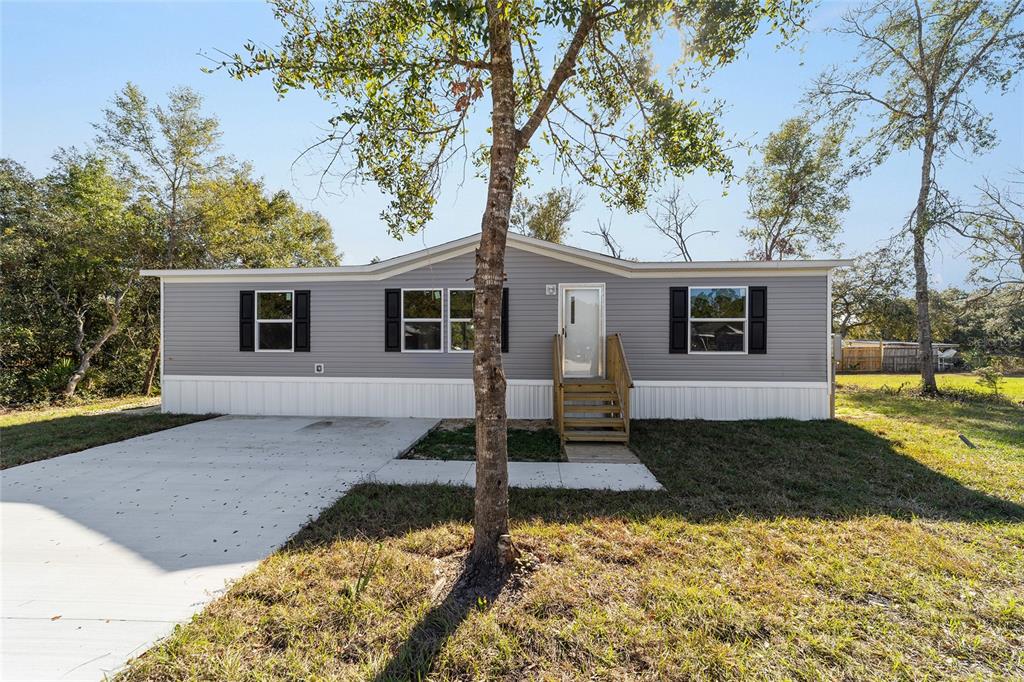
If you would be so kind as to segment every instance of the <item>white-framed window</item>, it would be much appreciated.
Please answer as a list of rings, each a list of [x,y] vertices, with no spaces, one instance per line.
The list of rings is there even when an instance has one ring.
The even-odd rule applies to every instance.
[[[443,317],[443,289],[402,289],[402,352],[443,352],[442,339]]]
[[[263,352],[288,352],[293,351],[294,291],[256,291],[256,309],[255,350]]]
[[[722,286],[718,287],[689,287],[689,352],[694,353],[726,353],[743,354],[747,352],[747,309],[748,303],[747,286]]]
[[[474,289],[448,289],[448,351],[453,352],[473,352],[475,339],[473,322],[474,298]]]

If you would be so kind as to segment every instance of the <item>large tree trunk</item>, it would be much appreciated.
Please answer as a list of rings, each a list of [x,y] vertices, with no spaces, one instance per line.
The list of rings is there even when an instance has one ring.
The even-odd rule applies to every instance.
[[[80,382],[85,376],[90,366],[90,362],[82,362],[76,369],[70,377],[61,392],[62,399],[70,399],[74,395]]]
[[[476,256],[474,321],[475,331],[474,354],[474,378],[476,433],[476,478],[473,546],[471,560],[481,579],[498,576],[510,566],[512,548],[508,533],[508,497],[506,384],[501,355],[501,308],[506,240],[512,201],[515,166],[517,153],[514,114],[513,68],[508,20],[494,1],[488,3],[490,42],[492,61],[492,140],[487,205],[482,219],[481,240]]]
[[[120,325],[120,315],[124,298],[128,287],[115,298],[113,303],[108,305],[110,323],[98,339],[87,349],[85,348],[86,326],[86,311],[81,309],[74,313],[76,321],[76,334],[74,344],[74,350],[80,362],[65,385],[61,393],[63,398],[68,399],[73,396],[80,382],[86,375],[91,366],[91,359],[113,335],[118,332]]]
[[[61,394],[64,399],[72,398],[79,384],[83,380],[91,366],[91,359],[116,332],[119,326],[119,320],[116,320],[106,329],[101,337],[86,351],[82,352],[81,340],[84,336],[84,331],[80,336],[75,348],[79,355],[79,363],[62,390]]]
[[[142,395],[147,396],[151,393],[154,381],[160,352],[159,342],[152,350],[149,358],[142,388]]]
[[[915,290],[918,339],[919,345],[918,352],[922,385],[922,391],[933,394],[938,392],[932,358],[932,334],[930,321],[929,290],[926,254],[927,238],[930,230],[929,199],[932,178],[931,174],[934,150],[933,134],[926,135],[921,170],[921,182],[912,232],[913,238],[913,256],[916,284]]]

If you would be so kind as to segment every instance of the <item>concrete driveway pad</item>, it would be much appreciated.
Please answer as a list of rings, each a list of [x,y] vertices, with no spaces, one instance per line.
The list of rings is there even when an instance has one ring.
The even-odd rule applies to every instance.
[[[185,621],[268,554],[355,484],[370,476],[425,434],[436,421],[425,419],[221,417],[6,470],[0,476],[3,573],[0,579],[2,620],[0,679],[100,679],[168,633],[174,623]]]

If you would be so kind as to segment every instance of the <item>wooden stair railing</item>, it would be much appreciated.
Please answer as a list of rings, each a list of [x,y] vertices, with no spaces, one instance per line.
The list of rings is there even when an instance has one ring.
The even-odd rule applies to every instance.
[[[563,340],[560,334],[554,335],[552,360],[553,364],[553,416],[555,424],[561,443],[565,443],[564,430],[564,391],[562,359],[563,355]]]
[[[620,335],[616,333],[607,336],[606,369],[607,378],[614,382],[619,402],[626,438],[628,440],[630,429],[630,398],[631,390],[634,386],[631,374]]]
[[[627,442],[629,437],[630,391],[633,384],[620,337],[616,334],[607,337],[606,377],[588,378],[565,378],[563,371],[563,336],[555,335],[552,347],[553,389],[553,419],[561,441]]]

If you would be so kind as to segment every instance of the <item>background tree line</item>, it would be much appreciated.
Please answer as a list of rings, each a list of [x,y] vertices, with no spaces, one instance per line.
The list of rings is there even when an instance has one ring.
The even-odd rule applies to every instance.
[[[130,83],[115,96],[97,127],[96,146],[86,151],[57,150],[49,173],[38,178],[12,159],[0,159],[0,266],[4,283],[0,293],[0,404],[15,405],[70,397],[82,391],[101,396],[153,391],[159,372],[159,282],[137,275],[142,268],[197,268],[325,266],[341,262],[329,225],[321,215],[303,209],[285,192],[268,190],[249,165],[220,154],[218,120],[203,113],[201,97],[185,87],[170,91],[165,104],[154,105]]]
[[[929,291],[929,313],[934,341],[959,344],[970,367],[981,367],[994,362],[1024,370],[1024,173],[1017,171],[1003,186],[986,180],[974,190],[974,198],[956,201],[944,193],[944,214],[933,218],[944,223],[932,233],[932,243],[949,247],[948,238],[959,237],[958,247],[973,265],[963,286]],[[747,257],[753,260],[774,260],[842,255],[843,216],[850,206],[848,186],[862,171],[843,161],[849,151],[845,124],[824,124],[818,132],[808,115],[788,119],[756,148],[761,156],[743,176],[748,198],[747,223],[739,232],[748,245]],[[847,338],[917,340],[919,325],[910,239],[902,229],[896,229],[883,246],[855,257],[855,266],[835,272],[833,284],[833,330]],[[699,223],[699,203],[675,185],[652,199],[652,208],[646,212],[647,225],[667,240],[666,258],[685,261],[700,259],[700,237],[719,233]],[[571,243],[570,221],[582,203],[581,195],[567,186],[536,195],[517,197],[510,226],[521,233],[559,243]],[[584,233],[599,237],[608,256],[626,258],[607,221]]]

